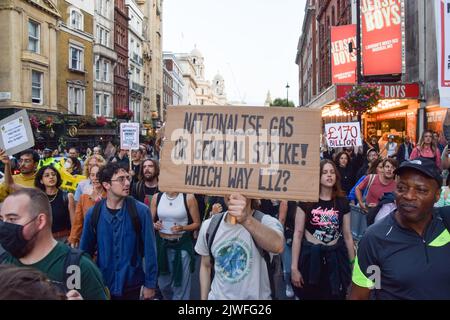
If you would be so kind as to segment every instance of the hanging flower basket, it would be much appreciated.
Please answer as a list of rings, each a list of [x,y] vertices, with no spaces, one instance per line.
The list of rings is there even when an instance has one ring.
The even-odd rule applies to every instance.
[[[107,123],[107,119],[103,116],[98,116],[96,120],[96,125],[102,127],[106,125]]]
[[[360,116],[364,113],[371,110],[372,108],[376,106],[381,98],[380,92],[376,86],[354,86],[344,97],[339,99],[339,103],[341,110],[354,116],[356,115]]]

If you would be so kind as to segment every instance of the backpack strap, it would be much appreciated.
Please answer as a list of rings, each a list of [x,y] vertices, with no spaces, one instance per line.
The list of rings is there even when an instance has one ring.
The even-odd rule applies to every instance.
[[[219,227],[223,219],[224,213],[220,213],[212,216],[210,223],[206,232],[206,240],[210,258],[212,268],[211,269],[211,283],[212,283],[214,276],[215,273],[214,268],[215,262],[214,257],[212,253],[212,245]]]
[[[142,227],[141,222],[138,215],[137,210],[135,199],[129,196],[126,199],[127,210],[132,222],[135,233],[138,240],[138,251],[139,253],[143,258],[144,254],[144,245],[143,240],[141,235],[142,231]]]
[[[70,266],[80,266],[80,261],[82,256],[84,252],[82,250],[75,248],[69,248],[69,250],[66,256],[64,261],[63,272],[63,283],[67,290],[73,289],[68,287],[68,281],[67,281],[70,275],[68,271]]]
[[[183,200],[185,208],[187,215],[188,221],[188,225],[193,223],[193,222],[188,205],[187,200],[187,195],[186,193],[182,193],[183,197]]]
[[[267,265],[269,272],[270,257],[270,255],[267,251],[260,247],[252,237],[253,240],[260,254],[264,259]],[[265,214],[262,212],[258,210],[255,210],[253,217],[261,223],[262,223],[262,220]]]
[[[96,203],[93,208],[93,211],[91,219],[91,229],[94,234],[95,238],[97,235],[97,227],[100,215],[100,211],[101,207],[105,202],[107,200],[103,199],[102,200]]]
[[[156,202],[156,209],[155,218],[157,222],[159,220],[158,213],[158,207],[164,192],[158,192]]]

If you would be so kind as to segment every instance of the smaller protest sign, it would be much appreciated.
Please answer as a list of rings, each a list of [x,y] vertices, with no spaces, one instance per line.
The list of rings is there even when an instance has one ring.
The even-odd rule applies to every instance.
[[[13,155],[34,146],[35,143],[31,126],[27,112],[24,110],[22,110],[0,121],[0,148],[6,150],[7,155]]]
[[[347,123],[333,123],[325,124],[325,136],[327,141],[327,145],[331,148],[348,147],[360,146],[362,145],[360,128],[360,124],[357,122],[349,122]]]
[[[135,150],[139,149],[139,123],[121,123],[120,128],[120,133],[121,149],[128,150]]]

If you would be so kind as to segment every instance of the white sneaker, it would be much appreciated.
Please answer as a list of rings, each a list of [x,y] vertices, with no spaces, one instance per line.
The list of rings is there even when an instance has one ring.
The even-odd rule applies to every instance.
[[[286,285],[286,289],[285,291],[286,297],[290,298],[294,297],[294,292],[291,285],[289,284]]]

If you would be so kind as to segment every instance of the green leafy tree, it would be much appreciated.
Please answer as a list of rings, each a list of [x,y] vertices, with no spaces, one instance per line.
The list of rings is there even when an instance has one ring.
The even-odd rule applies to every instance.
[[[271,104],[270,106],[283,107],[293,107],[295,106],[293,102],[291,101],[288,102],[287,99],[276,98]]]

